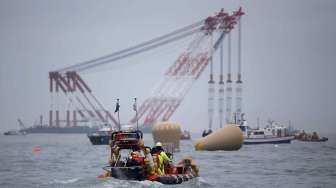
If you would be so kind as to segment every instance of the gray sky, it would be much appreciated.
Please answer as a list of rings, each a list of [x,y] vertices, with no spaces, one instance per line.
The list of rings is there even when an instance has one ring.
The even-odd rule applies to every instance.
[[[224,8],[231,11],[242,6],[246,14],[243,19],[243,45],[242,49],[244,92],[244,110],[251,126],[255,125],[258,116],[263,123],[270,118],[286,124],[290,119],[296,128],[326,132],[335,132],[334,123],[336,100],[335,76],[336,64],[336,39],[335,35],[336,1],[330,0],[289,0],[279,1],[269,0],[247,1],[202,0],[140,1],[123,0],[117,1],[90,1],[0,0],[0,131],[18,128],[17,117],[21,117],[27,126],[33,124],[41,113],[46,116],[50,103],[50,96],[48,92],[48,72],[60,68],[107,54],[153,38],[198,21]],[[129,59],[124,62],[135,62],[135,65],[100,68],[94,72],[82,75],[92,88],[99,99],[110,109],[114,108],[115,99],[120,98],[122,102],[121,120],[127,121],[133,114],[130,106],[132,97],[138,97],[141,102],[149,94],[152,87],[181,51],[180,46],[171,46]],[[188,94],[180,107],[171,119],[193,131],[199,131],[207,127],[207,83],[209,71],[208,68]]]

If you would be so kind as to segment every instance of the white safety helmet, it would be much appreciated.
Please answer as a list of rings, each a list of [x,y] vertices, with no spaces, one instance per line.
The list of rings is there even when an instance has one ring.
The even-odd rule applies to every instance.
[[[162,143],[161,142],[157,142],[155,146],[158,146],[162,147]]]

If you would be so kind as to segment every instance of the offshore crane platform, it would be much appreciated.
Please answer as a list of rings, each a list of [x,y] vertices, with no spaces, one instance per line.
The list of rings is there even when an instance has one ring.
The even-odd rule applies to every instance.
[[[47,126],[38,126],[34,128],[30,128],[28,132],[38,132],[44,128],[44,131],[51,130],[63,132],[67,129],[74,133],[77,128],[85,132],[90,131],[91,125],[84,129],[78,124],[95,122],[99,122],[95,129],[103,124],[112,127],[118,126],[118,122],[112,113],[104,107],[84,80],[80,74],[82,72],[142,53],[188,37],[192,37],[191,41],[170,67],[166,71],[160,81],[139,107],[137,115],[130,119],[128,123],[133,124],[138,121],[142,127],[149,127],[158,121],[163,120],[169,120],[172,115],[181,104],[184,98],[193,85],[204,71],[210,63],[209,95],[208,99],[209,103],[209,129],[211,129],[213,124],[215,84],[213,70],[213,55],[220,48],[220,72],[218,85],[220,126],[221,127],[223,123],[224,111],[224,87],[223,64],[223,40],[227,35],[228,47],[228,72],[226,85],[227,105],[225,110],[226,114],[226,122],[230,122],[232,116],[231,107],[232,103],[231,68],[231,37],[230,33],[238,22],[238,53],[238,64],[236,108],[236,113],[241,113],[241,98],[242,86],[240,66],[240,24],[241,16],[244,14],[240,8],[232,13],[227,13],[222,9],[214,15],[202,20],[167,34],[125,49],[94,59],[49,72],[49,83],[50,101],[49,122]],[[66,110],[62,111],[60,104],[60,95],[66,98]]]

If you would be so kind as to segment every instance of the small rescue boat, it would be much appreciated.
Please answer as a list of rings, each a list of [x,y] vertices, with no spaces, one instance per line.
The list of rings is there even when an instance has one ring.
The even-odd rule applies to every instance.
[[[307,133],[303,131],[302,132],[296,135],[295,134],[295,139],[300,140],[298,141],[309,142],[324,142],[328,141],[328,138],[326,137],[321,137],[316,133],[318,132],[314,132],[311,134]]]
[[[111,136],[110,146],[111,148],[111,154],[108,166],[102,167],[105,172],[103,175],[99,176],[104,178],[111,177],[118,179],[127,180],[136,180],[141,181],[146,180],[155,181],[159,182],[163,184],[180,184],[184,182],[194,178],[198,176],[198,168],[192,158],[185,158],[178,163],[177,165],[169,164],[164,165],[165,175],[158,175],[157,170],[149,164],[156,164],[152,157],[151,153],[147,152],[148,147],[144,147],[143,142],[143,133],[138,130],[136,131],[121,131],[113,132]],[[122,157],[122,154],[128,153],[127,150],[131,153],[135,152],[139,154],[136,161],[132,154],[131,157]],[[144,153],[141,155],[142,151]]]
[[[191,139],[190,132],[185,130],[184,130],[182,134],[181,135],[180,139],[183,140],[190,140]]]

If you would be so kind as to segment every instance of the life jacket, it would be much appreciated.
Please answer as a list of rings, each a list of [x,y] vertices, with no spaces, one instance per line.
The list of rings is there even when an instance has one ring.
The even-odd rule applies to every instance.
[[[159,175],[164,175],[164,167],[162,155],[161,157],[160,154],[156,153],[154,154],[153,155],[153,159],[155,166],[156,173]]]
[[[164,151],[160,151],[159,155],[162,157],[164,164],[168,164],[171,160],[170,159]]]
[[[144,160],[144,156],[143,158],[138,152],[131,152],[131,156],[132,160],[134,160],[140,163],[141,164],[143,164]]]
[[[154,168],[154,164],[153,157],[150,153],[146,153],[148,154],[145,154],[145,158],[146,158],[148,162],[148,166],[151,168]]]
[[[170,164],[166,164],[168,165],[164,165],[165,173],[168,174],[177,174],[177,169],[174,165]]]
[[[123,135],[121,133],[117,133],[115,137],[116,140],[119,140],[123,138]]]
[[[146,179],[149,180],[153,181],[158,178],[156,167],[157,167],[156,162],[154,162],[153,157],[151,154],[152,153],[147,153],[145,156],[144,162],[147,175]]]
[[[138,156],[132,156],[132,159],[140,163],[141,164],[143,164],[144,160],[144,157]]]
[[[130,157],[127,161],[126,165],[129,166],[134,166],[143,165],[144,163],[144,157],[140,156],[141,155],[134,153],[136,152],[131,152],[131,156]]]

